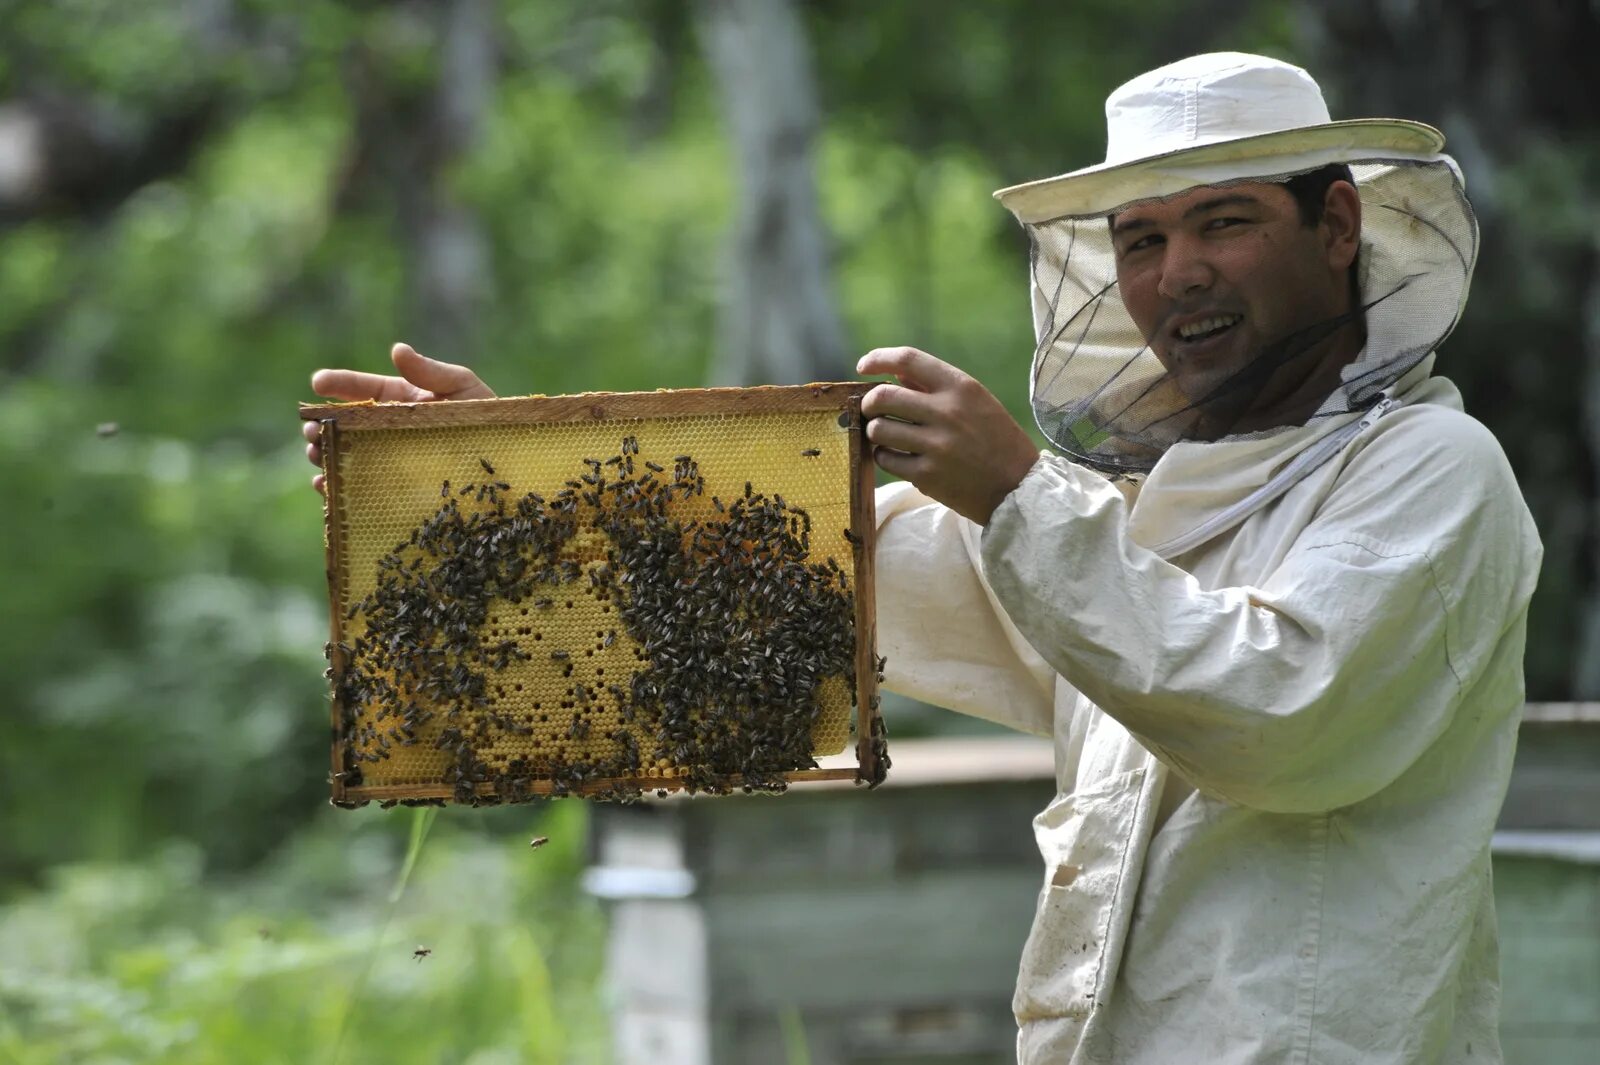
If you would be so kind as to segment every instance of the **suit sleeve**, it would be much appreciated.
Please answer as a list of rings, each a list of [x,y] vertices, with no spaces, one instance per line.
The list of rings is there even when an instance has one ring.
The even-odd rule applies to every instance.
[[[877,490],[876,598],[879,650],[887,658],[885,686],[890,690],[1031,734],[1048,736],[1052,734],[1056,675],[1010,621],[981,573],[981,528],[902,482]]]
[[[1465,692],[1478,682],[1508,632],[1519,637],[1541,554],[1536,534],[1498,443],[1477,423],[1459,412],[1400,410],[1382,421],[1342,470],[1333,490],[1279,565],[1260,585],[1203,589],[1192,575],[1129,540],[1125,500],[1101,478],[1057,458],[1044,456],[990,520],[981,546],[985,571],[996,596],[1025,637],[1059,673],[1203,791],[1244,806],[1283,813],[1333,809],[1370,796],[1400,776],[1450,725]]]

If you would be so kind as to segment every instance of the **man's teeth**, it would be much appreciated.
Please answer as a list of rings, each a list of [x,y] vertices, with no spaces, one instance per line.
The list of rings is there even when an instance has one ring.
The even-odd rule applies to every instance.
[[[1210,318],[1197,322],[1181,326],[1178,331],[1180,336],[1186,340],[1230,326],[1241,320],[1242,316],[1236,315],[1224,315]]]

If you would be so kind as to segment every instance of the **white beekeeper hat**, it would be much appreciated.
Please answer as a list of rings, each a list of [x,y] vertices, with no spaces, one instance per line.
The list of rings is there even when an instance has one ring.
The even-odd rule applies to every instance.
[[[1001,189],[994,195],[1025,225],[1032,242],[1032,294],[1037,341],[1031,392],[1036,419],[1050,441],[1079,460],[1109,472],[1143,472],[1199,420],[1195,404],[1172,384],[1120,301],[1107,216],[1132,204],[1174,196],[1204,185],[1285,180],[1332,164],[1350,165],[1363,201],[1363,239],[1358,271],[1369,342],[1318,417],[1361,409],[1438,345],[1460,316],[1476,254],[1477,231],[1458,168],[1442,150],[1444,135],[1421,122],[1384,118],[1332,121],[1318,84],[1301,68],[1271,58],[1231,52],[1190,57],[1132,79],[1107,98],[1106,161],[1062,175]]]

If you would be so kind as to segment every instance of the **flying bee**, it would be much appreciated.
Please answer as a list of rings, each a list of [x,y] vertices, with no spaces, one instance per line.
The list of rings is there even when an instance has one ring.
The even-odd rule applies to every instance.
[[[420,945],[412,952],[413,958],[419,962],[432,954],[431,948]]]
[[[543,846],[549,842],[548,837],[541,837],[534,837],[530,842],[530,847],[536,849]]]

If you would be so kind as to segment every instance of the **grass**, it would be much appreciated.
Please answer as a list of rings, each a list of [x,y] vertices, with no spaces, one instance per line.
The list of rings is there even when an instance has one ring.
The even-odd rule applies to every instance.
[[[791,1005],[780,1011],[778,1017],[785,1054],[785,1065],[812,1065],[802,1017],[798,1008]]]
[[[0,907],[0,1062],[9,1065],[104,1065],[151,1062],[166,1065],[361,1065],[380,1062],[398,1065],[599,1065],[609,1060],[599,982],[604,930],[599,908],[578,889],[586,811],[577,803],[552,803],[540,809],[330,812],[263,867],[243,879],[209,876],[199,852],[177,844],[137,864],[67,866],[54,870],[43,888],[20,895]],[[532,852],[528,838],[548,835],[552,843]]]
[[[374,939],[373,946],[349,994],[349,999],[334,1042],[330,1059],[331,1065],[339,1065],[349,1030],[351,1016],[357,1007],[374,965],[385,943],[385,937],[399,902],[417,862],[425,839],[438,811],[435,806],[411,810],[411,830],[404,859],[388,898],[388,903]],[[412,958],[419,961],[432,954],[423,954],[424,948],[419,946]]]

